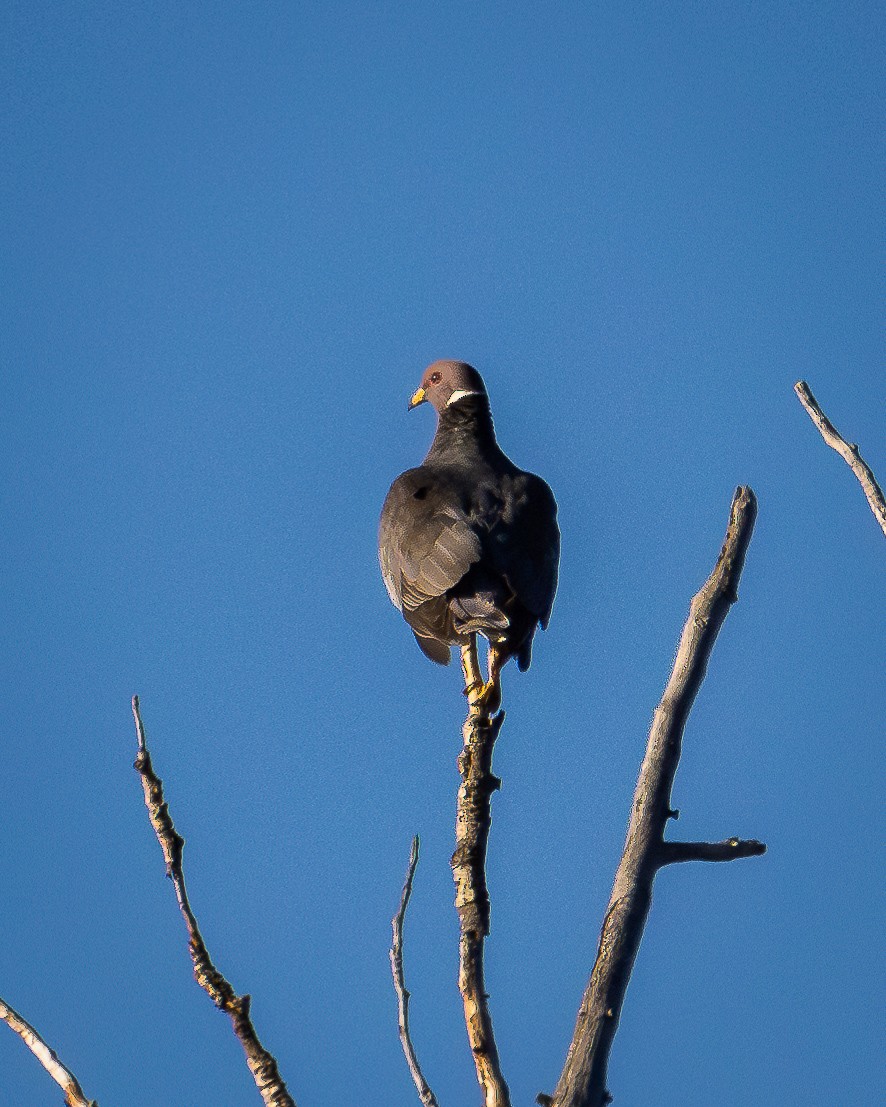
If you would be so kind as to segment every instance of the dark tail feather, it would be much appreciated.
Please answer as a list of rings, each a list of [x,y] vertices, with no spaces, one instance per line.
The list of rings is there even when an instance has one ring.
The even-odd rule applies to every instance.
[[[521,647],[516,656],[517,666],[519,671],[525,671],[530,667],[532,646],[532,636],[530,636]]]

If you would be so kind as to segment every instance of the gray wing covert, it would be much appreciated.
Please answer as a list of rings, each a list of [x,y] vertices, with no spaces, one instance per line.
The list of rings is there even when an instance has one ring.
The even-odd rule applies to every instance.
[[[379,529],[379,554],[383,577],[392,602],[405,614],[442,595],[456,585],[481,555],[480,541],[455,496],[432,474],[421,467],[406,472],[393,483],[384,504]]]

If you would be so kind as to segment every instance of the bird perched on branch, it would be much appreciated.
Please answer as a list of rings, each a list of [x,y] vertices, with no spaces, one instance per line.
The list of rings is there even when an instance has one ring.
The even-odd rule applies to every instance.
[[[436,409],[438,421],[434,441],[422,465],[405,472],[394,481],[385,499],[379,527],[379,555],[383,578],[392,602],[402,613],[423,652],[436,663],[450,664],[450,647],[459,645],[471,711],[489,717],[501,704],[500,671],[512,656],[521,672],[529,667],[536,626],[547,627],[556,590],[560,539],[555,498],[545,481],[516,467],[497,445],[485,384],[471,365],[456,361],[436,361],[425,370],[421,384],[408,403],[410,410],[427,401]],[[488,678],[481,677],[477,646],[478,633],[489,641]]]

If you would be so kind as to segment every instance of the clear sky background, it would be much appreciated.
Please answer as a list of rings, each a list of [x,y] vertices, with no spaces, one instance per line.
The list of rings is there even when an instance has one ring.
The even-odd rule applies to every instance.
[[[508,669],[488,874],[494,907],[487,976],[504,1070],[518,1105],[555,1086],[593,957],[652,712],[664,687],[691,598],[715,563],[737,483],[755,488],[760,513],[744,576],[685,736],[673,837],[761,837],[768,855],[729,865],[684,865],[662,872],[613,1052],[609,1082],[617,1105],[864,1107],[882,1102],[882,742],[884,727],[884,540],[853,475],[822,441],[791,390],[804,376],[831,418],[886,480],[880,299],[882,22],[874,2],[672,3],[72,3],[8,0],[2,18],[2,609],[0,994],[38,1027],[103,1107],[239,1107],[259,1101],[228,1023],[193,982],[182,925],[141,798],[129,698],[139,692],[156,767],[182,834],[190,891],[211,952],[238,990],[252,992],[254,1021],[301,1107],[404,1107],[417,1102],[398,1043],[386,949],[413,832],[424,839],[405,951],[416,1047],[443,1107],[479,1102],[456,986],[456,924],[450,868],[463,702],[459,671],[430,665],[387,598],[376,564],[376,519],[390,480],[423,457],[434,430],[431,410],[405,411],[425,365],[440,356],[468,359],[486,376],[502,447],[556,490],[563,535],[560,593],[527,675]],[[15,1037],[0,1025],[0,1105],[28,1107],[60,1102],[59,1092]]]

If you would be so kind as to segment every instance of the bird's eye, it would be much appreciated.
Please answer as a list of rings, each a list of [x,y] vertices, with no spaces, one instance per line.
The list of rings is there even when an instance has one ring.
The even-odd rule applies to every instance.
[[[440,382],[441,378],[441,373],[435,372],[430,376],[429,381],[432,384],[436,384]]]

